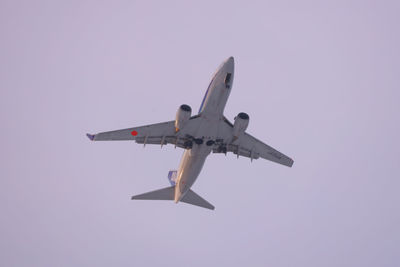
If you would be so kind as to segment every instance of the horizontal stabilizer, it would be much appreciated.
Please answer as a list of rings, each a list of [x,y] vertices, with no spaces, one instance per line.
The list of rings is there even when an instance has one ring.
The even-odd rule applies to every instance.
[[[169,187],[153,191],[138,195],[132,197],[131,199],[135,199],[152,200],[174,200],[175,186],[170,186],[172,187]]]
[[[180,201],[183,202],[194,205],[209,209],[214,210],[215,208],[213,205],[208,202],[198,195],[193,191],[189,189],[189,190]]]
[[[175,186],[170,186],[172,187],[169,187],[153,191],[138,195],[132,197],[131,199],[147,200],[174,200],[175,190]],[[212,205],[194,192],[195,191],[189,190],[180,201],[186,203],[213,210],[214,210],[214,206]]]

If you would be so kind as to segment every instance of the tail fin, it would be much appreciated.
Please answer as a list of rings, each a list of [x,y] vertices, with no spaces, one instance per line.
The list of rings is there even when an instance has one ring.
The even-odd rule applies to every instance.
[[[172,170],[170,171],[169,171],[168,175],[168,179],[171,185],[171,186],[175,186],[176,184],[177,176],[177,172],[176,170]]]
[[[152,200],[174,200],[175,186],[170,186],[172,187],[169,187],[153,191],[145,193],[138,195],[134,196],[133,195],[131,199],[135,199]]]
[[[190,189],[189,190],[180,201],[183,202],[194,205],[209,209],[214,210],[215,208],[214,206],[205,200]]]

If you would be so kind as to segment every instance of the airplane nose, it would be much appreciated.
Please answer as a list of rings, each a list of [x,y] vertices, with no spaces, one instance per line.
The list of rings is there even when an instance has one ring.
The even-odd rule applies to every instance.
[[[234,62],[234,57],[232,56],[230,57],[227,59],[226,59],[225,63],[233,64]]]
[[[234,59],[232,56],[230,57],[227,59],[226,58],[225,65],[225,66],[229,73],[230,71],[232,74],[234,67]]]

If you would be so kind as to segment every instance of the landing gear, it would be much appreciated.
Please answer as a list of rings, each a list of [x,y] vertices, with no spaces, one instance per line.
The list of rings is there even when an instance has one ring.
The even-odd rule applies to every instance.
[[[190,139],[185,142],[184,144],[185,148],[189,148],[188,149],[192,148],[193,144],[202,145],[204,142],[204,137],[202,138],[196,138],[189,136]],[[208,146],[212,146],[217,143],[213,140],[207,140],[205,144]]]
[[[184,144],[185,149],[191,149],[193,145],[192,141],[185,141]]]
[[[198,145],[204,144],[203,143],[203,139],[200,138],[196,138],[195,140],[194,138],[194,142]]]
[[[227,147],[224,145],[222,145],[218,147],[216,151],[216,152],[213,153],[222,153],[226,154],[227,152]]]
[[[207,146],[211,146],[216,142],[212,140],[208,140],[206,143]]]

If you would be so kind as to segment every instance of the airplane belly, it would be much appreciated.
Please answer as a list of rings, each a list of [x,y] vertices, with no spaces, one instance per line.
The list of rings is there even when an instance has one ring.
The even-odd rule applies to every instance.
[[[211,151],[211,148],[206,146],[202,144],[203,145],[194,145],[192,149],[188,150],[185,150],[178,172],[178,176],[175,191],[175,201],[178,202],[188,191],[192,186],[196,180],[200,173],[207,157]]]
[[[230,90],[225,88],[224,84],[220,84],[220,85],[213,88],[208,98],[207,98],[203,112],[202,112],[205,116],[212,117],[216,116],[217,117],[222,116],[225,106],[227,102],[230,91]]]

